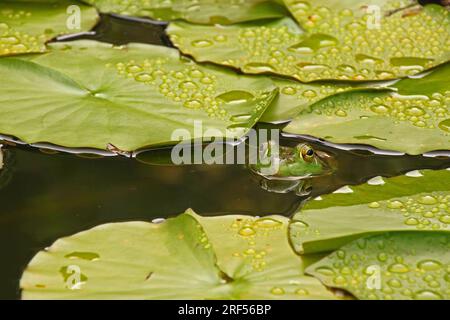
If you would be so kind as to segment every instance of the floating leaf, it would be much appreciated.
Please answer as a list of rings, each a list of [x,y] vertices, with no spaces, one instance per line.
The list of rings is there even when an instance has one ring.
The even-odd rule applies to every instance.
[[[335,79],[390,79],[412,75],[450,60],[450,14],[444,7],[436,5],[427,5],[418,12],[410,11],[404,7],[411,5],[411,1],[362,0],[351,0],[337,1],[321,0],[307,1],[285,0],[286,4],[296,19],[308,34],[307,38],[293,47],[304,55],[301,63],[306,64],[327,66],[322,70],[318,69],[312,72],[303,72],[300,79],[307,80],[329,78],[329,72]]]
[[[347,290],[359,299],[410,300],[450,299],[449,283],[450,279],[450,234],[415,232],[396,232],[364,238],[350,243],[319,262],[307,268],[307,272],[318,278],[326,285]]]
[[[350,15],[337,14],[325,8],[313,8],[309,11],[297,9],[304,6],[309,8],[308,3],[296,1],[296,5],[291,7],[295,13],[308,12],[305,17],[314,20],[315,27],[307,28],[305,32],[289,18],[269,22],[265,21],[229,26],[199,26],[181,22],[172,23],[168,28],[168,32],[174,44],[185,53],[193,56],[198,61],[209,61],[238,68],[247,73],[272,73],[289,76],[305,82],[309,81],[333,79],[359,81],[393,79],[414,74],[450,60],[450,20],[448,11],[440,6],[426,6],[419,15],[403,17],[399,13],[383,18],[379,29],[370,29],[360,20],[365,18],[356,16],[348,9],[343,10]]]
[[[354,90],[361,87],[379,87],[387,85],[379,82],[371,83],[367,83],[363,82],[358,84],[347,82],[318,82],[306,84],[295,81],[278,78],[272,78],[273,82],[279,87],[279,94],[274,101],[266,111],[261,118],[260,121],[265,122],[283,122],[291,120],[302,111],[307,110],[310,106],[318,101],[334,94]]]
[[[269,73],[285,75],[290,75],[298,69],[294,67],[296,60],[294,53],[288,53],[286,48],[304,38],[304,31],[290,18],[271,21],[261,21],[229,26],[205,26],[195,25],[183,22],[175,22],[170,24],[167,31],[173,43],[184,53],[193,56],[197,61],[206,62],[213,62],[219,64],[236,67],[246,73]]]
[[[303,275],[303,263],[299,257],[294,254],[286,236],[289,219],[279,216],[270,216],[262,218],[257,218],[246,216],[226,216],[211,218],[204,218],[196,216],[208,236],[210,242],[215,249],[217,257],[217,264],[221,270],[234,279],[240,279],[243,283],[248,282],[252,284],[245,293],[241,295],[238,299],[272,299],[276,298],[289,299],[329,299],[334,297],[324,287],[318,286],[316,279]]]
[[[291,242],[295,250],[300,253],[330,251],[338,248],[352,240],[368,234],[392,231],[422,230],[429,231],[450,231],[450,170],[433,171],[429,170],[411,172],[403,176],[388,178],[376,177],[371,179],[364,185],[346,187],[347,193],[340,192],[321,196],[320,200],[314,200],[307,203],[294,217],[289,229]]]
[[[310,135],[337,143],[344,143],[367,144],[383,149],[395,150],[411,154],[419,154],[435,150],[450,150],[450,92],[448,84],[450,76],[450,64],[446,64],[425,77],[418,79],[405,79],[392,86],[398,91],[361,90],[334,95],[320,101],[298,115],[284,130],[291,133]]]
[[[167,1],[165,0],[127,0],[123,1],[109,0],[84,0],[88,3],[95,5],[101,12],[124,14],[122,15],[149,17],[160,20],[165,20],[167,21],[180,19],[201,24],[227,24],[239,22],[282,17],[287,13],[286,9],[275,1],[267,0],[230,0],[226,1],[220,0],[202,0],[196,1],[174,0]]]
[[[275,69],[271,64],[257,63],[243,64],[246,59],[242,51],[237,44],[230,45],[230,41],[235,41],[237,33],[241,30],[239,38],[256,37],[252,30],[257,26],[266,24],[258,22],[225,27],[221,26],[212,27],[208,26],[196,26],[186,23],[171,23],[168,29],[172,41],[186,53],[195,57],[199,62],[211,61],[221,64],[238,67],[247,73],[276,73]],[[280,94],[260,120],[264,122],[278,122],[290,120],[312,104],[328,96],[360,87],[372,87],[385,86],[385,84],[377,82],[370,84],[366,82],[357,83],[348,81],[344,82],[319,82],[306,84],[280,78],[272,79],[280,89]],[[276,43],[291,41],[287,35],[291,32],[298,37],[302,37],[302,30],[289,18],[269,23],[274,31],[267,43],[272,44],[268,51],[262,49],[254,56],[259,57],[272,50],[272,57],[275,61],[285,55],[280,51],[276,50]],[[262,26],[258,32],[267,36],[272,31]],[[286,72],[292,69],[286,64]],[[261,40],[260,46],[267,44]]]
[[[317,279],[303,274],[302,261],[291,249],[286,237],[287,219],[282,217],[274,217],[259,219],[246,216],[230,216],[214,218],[202,218],[189,211],[187,213],[159,224],[139,222],[108,224],[57,241],[48,250],[38,253],[29,264],[21,280],[22,298],[29,299],[235,299],[334,299],[333,295]]]
[[[41,0],[17,1],[6,0],[0,2],[0,56],[34,52],[44,52],[46,49],[45,43],[58,35],[73,33],[90,30],[97,23],[98,17],[96,10],[93,8],[74,1]]]
[[[254,125],[277,93],[276,87],[267,79],[238,75],[229,70],[197,65],[193,61],[180,57],[176,50],[158,46],[134,44],[124,47],[115,48],[110,45],[91,41],[51,44],[51,52],[22,60],[9,58],[0,60],[0,78],[9,80],[0,82],[0,132],[18,137],[28,143],[47,142],[68,147],[90,147],[104,149],[110,144],[120,150],[131,151],[142,147],[176,143],[172,135],[176,129],[184,129],[194,138],[226,137],[231,138],[242,136]],[[202,122],[202,127],[194,131],[195,121]],[[246,115],[244,122],[239,116]],[[234,95],[235,100],[230,98],[230,93]],[[189,141],[189,136],[181,138]]]

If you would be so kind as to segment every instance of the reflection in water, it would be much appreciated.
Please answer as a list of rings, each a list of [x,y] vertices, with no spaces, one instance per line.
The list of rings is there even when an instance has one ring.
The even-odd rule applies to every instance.
[[[116,45],[124,45],[130,43],[145,43],[166,46],[172,46],[171,42],[164,32],[167,23],[145,19],[127,17],[123,17],[118,15],[108,15],[102,14],[100,23],[96,26],[92,32],[88,32],[75,35],[63,36],[56,39],[59,41],[66,41],[87,39],[88,40],[95,40],[110,43]]]

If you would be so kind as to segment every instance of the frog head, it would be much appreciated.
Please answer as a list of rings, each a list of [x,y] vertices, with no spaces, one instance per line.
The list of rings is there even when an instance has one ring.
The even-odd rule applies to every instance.
[[[274,152],[274,146],[270,142],[261,146],[260,155],[256,164],[250,166],[251,170],[257,174],[271,180],[299,180],[311,177],[325,175],[333,171],[330,162],[331,156],[322,151],[317,151],[309,145],[305,143],[301,143],[294,147],[278,147],[278,152]]]

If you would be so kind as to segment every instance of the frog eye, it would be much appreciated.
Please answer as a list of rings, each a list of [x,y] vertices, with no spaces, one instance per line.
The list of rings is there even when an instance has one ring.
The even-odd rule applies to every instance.
[[[301,154],[302,157],[305,161],[310,162],[314,159],[314,155],[315,155],[314,149],[313,149],[308,145],[303,145],[300,150]]]

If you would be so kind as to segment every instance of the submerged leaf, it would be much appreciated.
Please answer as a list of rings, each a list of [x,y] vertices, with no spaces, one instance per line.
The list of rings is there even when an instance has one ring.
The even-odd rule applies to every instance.
[[[287,12],[284,7],[275,1],[269,0],[201,0],[197,1],[175,0],[126,0],[122,1],[110,0],[85,0],[86,2],[96,6],[100,11],[108,13],[115,13],[132,16],[150,17],[155,19],[168,21],[180,19],[201,24],[227,24],[239,22],[280,17],[284,16]]]
[[[231,216],[212,218],[201,218],[191,211],[159,224],[139,222],[108,224],[57,241],[48,250],[38,253],[30,263],[21,280],[22,299],[90,299],[235,299],[334,299],[333,295],[317,279],[303,274],[302,261],[291,249],[286,237],[287,219],[280,217],[258,219],[246,216]]]
[[[170,24],[168,31],[174,44],[185,53],[193,56],[198,61],[209,61],[238,68],[247,73],[272,73],[289,76],[302,81],[326,80],[331,79],[359,81],[393,79],[415,74],[450,60],[450,21],[449,12],[442,7],[433,5],[424,7],[420,14],[403,17],[400,12],[381,19],[380,23],[374,28],[369,27],[367,15],[353,14],[351,9],[364,12],[359,5],[367,1],[354,1],[350,4],[344,1],[338,1],[348,7],[340,12],[325,7],[330,6],[329,1],[314,2],[319,7],[313,7],[306,2],[296,0],[290,7],[301,23],[305,19],[304,31],[289,18],[276,21],[266,21],[229,26],[200,26],[179,22]]]
[[[190,60],[180,57],[176,50],[157,46],[138,44],[115,48],[110,45],[93,41],[79,41],[75,42],[51,44],[51,52],[36,56],[30,56],[20,59],[0,59],[0,78],[9,80],[0,82],[0,133],[18,137],[28,143],[47,142],[68,147],[88,147],[106,149],[109,144],[122,151],[131,151],[142,147],[175,143],[179,140],[218,137],[236,138],[244,135],[258,120],[277,93],[277,88],[267,79],[238,75],[231,71],[214,67],[200,66]],[[235,95],[235,99],[223,99],[230,91]],[[201,122],[201,127],[194,127]]]
[[[448,83],[450,76],[450,64],[445,64],[423,78],[415,79],[404,79],[391,87],[397,92],[385,90],[363,90],[343,93],[332,96],[320,101],[298,115],[284,130],[290,133],[303,134],[325,139],[335,143],[344,143],[367,144],[381,149],[394,150],[411,154],[419,154],[436,150],[450,150],[450,92]]]
[[[98,22],[98,14],[94,8],[81,4],[78,2],[66,0],[59,1],[55,0],[31,0],[27,1],[23,0],[2,0],[0,3],[0,56],[34,52],[44,52],[46,49],[45,43],[55,37],[61,35],[80,32],[89,30]]]
[[[294,217],[289,228],[290,239],[295,250],[300,253],[322,252],[334,250],[355,239],[368,234],[392,231],[422,230],[427,231],[450,231],[450,170],[433,171],[429,170],[411,172],[403,176],[388,178],[375,177],[362,185],[348,187],[348,193],[335,193],[321,196],[320,200],[314,200],[307,203]]]
[[[364,238],[349,244],[317,263],[308,267],[306,272],[318,278],[326,285],[347,290],[360,299],[405,300],[423,300],[450,299],[449,283],[450,279],[450,234],[417,232],[396,232]]]

